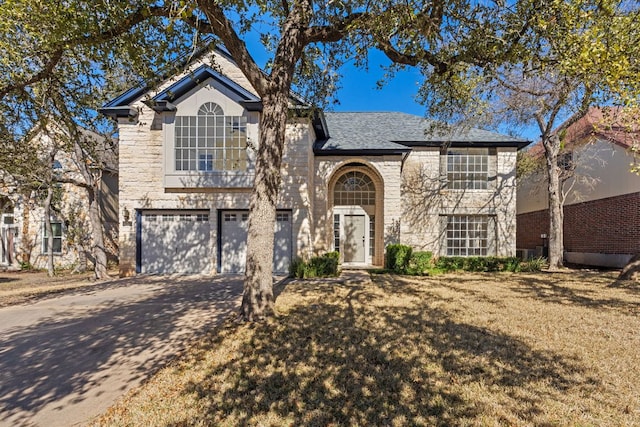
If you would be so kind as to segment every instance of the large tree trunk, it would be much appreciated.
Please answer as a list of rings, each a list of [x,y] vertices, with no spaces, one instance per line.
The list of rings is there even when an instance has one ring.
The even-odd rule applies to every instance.
[[[49,186],[47,189],[47,194],[44,205],[44,224],[46,232],[47,238],[47,253],[47,270],[49,277],[53,277],[55,275],[54,262],[53,249],[54,239],[52,226],[51,219],[51,206],[53,198],[54,192],[53,187]]]
[[[249,321],[259,320],[274,314],[274,306],[272,268],[276,203],[281,180],[280,171],[284,146],[288,108],[288,93],[274,93],[263,99],[264,108],[260,120],[260,143],[255,164],[255,181],[251,197],[248,230],[246,268],[241,314],[243,319]]]
[[[105,248],[103,224],[99,199],[99,193],[96,189],[95,180],[92,187],[88,187],[87,191],[89,198],[89,218],[91,226],[92,240],[92,252],[94,259],[94,273],[97,280],[108,278],[107,267],[107,257]]]
[[[96,177],[88,164],[85,160],[85,155],[78,141],[74,139],[74,149],[80,171],[83,177],[89,202],[89,217],[92,241],[91,250],[94,260],[94,274],[96,279],[104,279],[109,277],[107,271],[107,256],[105,246],[104,230],[100,202],[100,184],[101,178],[100,174]]]
[[[561,182],[558,164],[558,157],[560,146],[560,142],[556,134],[543,141],[546,152],[545,156],[547,169],[548,185],[549,218],[550,222],[548,239],[549,249],[549,267],[552,271],[563,267],[563,252],[564,248],[563,237],[563,206]]]
[[[640,279],[640,253],[633,256],[629,261],[627,265],[622,270],[618,278],[620,280],[629,280]]]

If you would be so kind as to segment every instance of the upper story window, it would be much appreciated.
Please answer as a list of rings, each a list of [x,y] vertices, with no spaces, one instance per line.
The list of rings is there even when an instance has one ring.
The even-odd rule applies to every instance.
[[[197,116],[176,116],[175,127],[175,171],[247,171],[247,119],[243,116],[225,116],[222,108],[215,103],[209,102],[202,105],[198,111]]]
[[[449,189],[487,189],[489,178],[489,155],[490,153],[488,148],[450,148],[446,150],[446,167],[447,185]]]

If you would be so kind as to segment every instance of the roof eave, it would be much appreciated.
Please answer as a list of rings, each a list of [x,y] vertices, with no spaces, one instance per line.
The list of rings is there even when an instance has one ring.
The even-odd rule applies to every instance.
[[[124,118],[122,117],[130,118],[134,118],[138,116],[138,112],[137,109],[127,106],[117,106],[115,107],[108,107],[102,108],[98,110],[100,113],[108,117],[115,118]]]
[[[168,101],[162,100],[147,100],[142,102],[148,106],[156,112],[158,113],[176,111],[177,107],[172,103]]]
[[[358,156],[363,155],[374,156],[397,155],[403,155],[412,150],[408,148],[406,149],[314,149],[314,154],[317,156]]]
[[[391,141],[408,147],[514,147],[519,150],[525,147],[531,143],[531,141],[521,140],[523,141]]]

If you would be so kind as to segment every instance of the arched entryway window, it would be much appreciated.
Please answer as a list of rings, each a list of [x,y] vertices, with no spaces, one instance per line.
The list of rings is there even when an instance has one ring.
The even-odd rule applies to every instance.
[[[336,172],[331,189],[332,193],[333,225],[333,245],[335,250],[341,253],[342,262],[346,264],[378,264],[376,245],[378,235],[377,230],[381,230],[381,204],[377,204],[382,185],[381,180],[369,167],[362,164],[350,164],[341,168]]]
[[[363,173],[358,171],[351,171],[343,174],[336,183],[334,191],[334,206],[360,205],[375,205],[375,187],[373,182],[370,177]]]

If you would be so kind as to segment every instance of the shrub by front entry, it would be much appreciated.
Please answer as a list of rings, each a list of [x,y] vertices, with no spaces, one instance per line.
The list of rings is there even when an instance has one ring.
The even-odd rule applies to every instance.
[[[292,263],[290,267],[290,276],[297,278],[299,278],[335,277],[339,275],[339,253],[334,251],[324,254],[321,256],[313,257],[307,262],[297,257]]]
[[[403,274],[407,273],[412,253],[412,248],[409,246],[401,244],[389,244],[386,248],[385,268],[394,272]]]

